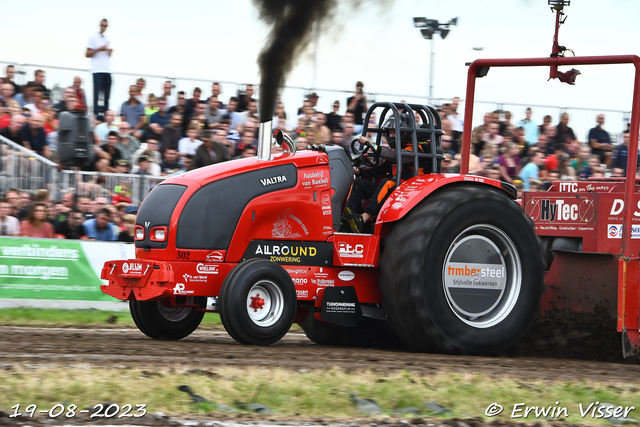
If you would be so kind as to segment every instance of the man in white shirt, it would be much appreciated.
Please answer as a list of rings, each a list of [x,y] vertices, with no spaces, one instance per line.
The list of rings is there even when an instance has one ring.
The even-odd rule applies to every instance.
[[[104,34],[108,24],[107,20],[103,19],[100,24],[100,31],[92,36],[89,40],[86,53],[86,57],[91,59],[91,71],[93,75],[94,97],[94,116],[102,121],[104,112],[109,109],[109,102],[111,83],[111,74],[110,57],[113,51],[108,40]],[[98,106],[98,101],[101,93],[103,97],[103,107],[101,111]]]
[[[115,116],[115,112],[112,110],[106,110],[104,117],[104,122],[97,125],[94,129],[94,133],[99,141],[99,145],[103,145],[107,143],[107,136],[110,131],[117,131],[119,130],[118,126],[114,124]]]
[[[11,209],[11,205],[8,200],[3,198],[4,199],[0,199],[0,236],[20,236],[20,227],[19,220],[15,217],[9,215]]]

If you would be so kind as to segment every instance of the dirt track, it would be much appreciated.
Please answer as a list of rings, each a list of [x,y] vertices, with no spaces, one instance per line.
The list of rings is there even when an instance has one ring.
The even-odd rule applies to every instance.
[[[610,382],[628,382],[630,378],[640,378],[640,365],[580,360],[548,358],[523,354],[521,349],[517,357],[481,357],[407,353],[400,350],[385,350],[319,346],[312,343],[302,333],[290,333],[278,343],[269,347],[255,347],[239,345],[222,330],[200,330],[180,342],[155,341],[148,338],[136,329],[99,329],[35,328],[0,326],[0,334],[3,338],[0,348],[0,366],[13,364],[50,365],[66,366],[81,363],[104,367],[108,366],[157,367],[159,362],[167,365],[214,366],[220,364],[240,366],[277,366],[291,370],[321,368],[334,365],[347,370],[373,369],[382,372],[404,369],[427,374],[442,370],[477,372],[495,376],[509,376],[533,379],[563,379],[572,380],[589,379]]]

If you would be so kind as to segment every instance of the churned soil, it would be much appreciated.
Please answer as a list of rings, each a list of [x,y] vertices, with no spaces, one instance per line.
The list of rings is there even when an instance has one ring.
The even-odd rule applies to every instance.
[[[112,367],[158,368],[159,364],[170,366],[209,366],[224,365],[253,367],[266,366],[294,370],[325,369],[335,365],[348,372],[367,370],[383,373],[405,370],[427,375],[439,371],[480,373],[491,376],[509,376],[529,379],[615,381],[625,382],[630,378],[640,378],[640,364],[611,363],[612,358],[617,362],[624,361],[618,355],[616,360],[612,355],[621,353],[619,333],[617,341],[611,343],[610,349],[601,349],[604,355],[599,361],[596,353],[589,354],[585,345],[589,338],[586,333],[574,332],[558,335],[547,331],[546,326],[552,321],[548,320],[533,328],[520,345],[501,356],[479,356],[412,353],[399,349],[381,349],[322,346],[311,343],[303,333],[289,333],[280,342],[268,347],[255,347],[238,344],[223,330],[199,330],[181,341],[157,341],[148,338],[136,329],[118,329],[46,328],[1,326],[0,367],[15,364],[61,366],[94,365],[101,368]],[[595,349],[599,348],[597,343],[590,346]]]

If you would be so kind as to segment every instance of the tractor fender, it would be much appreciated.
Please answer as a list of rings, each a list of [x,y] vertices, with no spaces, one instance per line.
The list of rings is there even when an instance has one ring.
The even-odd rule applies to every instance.
[[[433,174],[429,175],[422,175],[413,177],[401,183],[399,187],[394,190],[383,205],[377,218],[375,233],[379,235],[385,223],[397,221],[401,219],[423,200],[436,191],[442,189],[446,186],[455,186],[464,185],[483,186],[506,193],[511,199],[516,200],[516,189],[512,185],[494,179],[470,175],[454,175]]]

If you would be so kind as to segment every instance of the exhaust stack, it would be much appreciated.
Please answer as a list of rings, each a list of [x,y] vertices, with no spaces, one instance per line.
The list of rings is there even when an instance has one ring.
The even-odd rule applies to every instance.
[[[267,161],[271,159],[271,150],[272,130],[273,122],[274,121],[270,120],[265,122],[261,122],[259,125],[258,141],[257,156],[259,160],[267,160]]]

